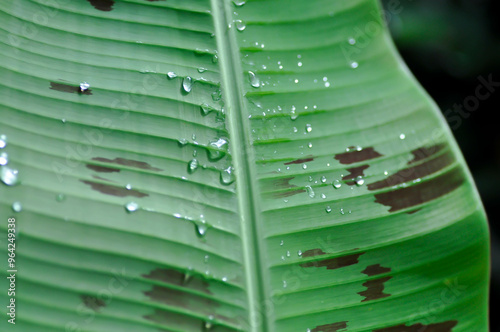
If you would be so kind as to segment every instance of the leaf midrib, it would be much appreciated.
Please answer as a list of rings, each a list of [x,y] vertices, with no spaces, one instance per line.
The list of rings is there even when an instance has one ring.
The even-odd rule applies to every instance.
[[[242,113],[245,104],[243,98],[243,73],[239,51],[234,34],[234,29],[228,29],[233,4],[226,0],[211,0],[212,9],[221,69],[221,83],[224,93],[224,99],[227,111],[227,124],[231,139],[230,144],[237,180],[236,192],[238,203],[241,228],[241,235],[243,258],[243,265],[246,283],[248,302],[248,332],[263,332],[270,331],[265,298],[266,292],[264,278],[265,267],[263,263],[261,248],[263,248],[262,237],[260,231],[261,220],[258,205],[258,198],[253,178],[257,178],[252,163],[254,157],[249,137],[251,137],[249,125]]]

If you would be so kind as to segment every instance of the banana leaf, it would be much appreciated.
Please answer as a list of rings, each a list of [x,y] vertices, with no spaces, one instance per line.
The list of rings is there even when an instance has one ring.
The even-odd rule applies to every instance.
[[[3,0],[0,6],[0,239],[3,253],[0,297],[4,312],[0,330],[30,332],[145,332],[160,331],[345,332],[480,332],[488,330],[489,238],[485,214],[468,168],[440,111],[400,59],[386,27],[381,6],[374,0],[119,0]],[[395,12],[405,9],[403,4],[386,9]]]

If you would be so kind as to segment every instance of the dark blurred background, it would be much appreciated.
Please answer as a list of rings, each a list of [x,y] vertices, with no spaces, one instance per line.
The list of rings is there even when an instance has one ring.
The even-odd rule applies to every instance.
[[[398,48],[408,66],[420,82],[437,103],[445,115],[460,146],[478,187],[489,219],[492,238],[492,274],[490,304],[490,312],[491,332],[500,332],[500,189],[500,126],[496,116],[500,112],[500,0],[382,0],[386,11],[386,18]],[[490,75],[492,81],[499,82],[493,93],[488,97],[476,104],[471,96],[476,97],[476,89],[480,84],[480,75],[487,80]],[[476,110],[468,112],[464,111],[458,118],[452,108],[470,103],[468,107]]]

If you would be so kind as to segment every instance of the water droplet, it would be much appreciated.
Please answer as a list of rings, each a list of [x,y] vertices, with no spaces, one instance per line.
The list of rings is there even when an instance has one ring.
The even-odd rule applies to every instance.
[[[329,80],[328,79],[325,75],[325,77],[323,77],[323,81],[325,82]]]
[[[326,210],[327,213],[331,213],[332,210],[330,206],[327,206],[325,210]]]
[[[130,202],[128,203],[127,203],[125,207],[126,211],[130,213],[134,212],[138,210],[139,206],[136,202]]]
[[[260,81],[252,71],[248,71],[249,78],[251,86],[255,88],[259,88],[260,86]]]
[[[177,77],[177,74],[175,72],[171,71],[167,73],[167,78],[171,80]]]
[[[192,159],[188,164],[188,173],[192,174],[193,173],[198,169],[199,163],[197,159]]]
[[[235,181],[235,177],[233,167],[231,166],[227,167],[229,168],[224,169],[221,173],[221,180],[222,184],[228,185],[234,182]]]
[[[183,79],[182,86],[183,90],[187,93],[190,93],[192,89],[193,83],[193,79],[189,76],[188,76]]]
[[[194,221],[195,225],[196,234],[200,237],[204,237],[205,236],[208,229],[208,226],[205,220],[203,218],[198,221]]]
[[[203,323],[202,328],[204,332],[211,330],[214,326],[214,321],[213,323],[214,317],[215,316],[211,315],[207,318],[209,319]]]
[[[290,257],[291,256],[290,251],[287,251],[286,254],[287,257]]]
[[[222,96],[222,93],[220,89],[215,90],[217,91],[212,92],[211,96],[213,101],[217,101],[221,100]]]
[[[64,194],[60,193],[57,195],[56,196],[56,200],[57,202],[61,202],[65,200],[65,198],[66,198]]]
[[[238,7],[239,7],[243,6],[246,2],[246,0],[233,0],[234,5]]]
[[[283,281],[283,288],[286,288],[287,287],[287,283],[284,279]]]
[[[297,253],[300,258],[302,255],[302,251],[300,250],[299,249]]]
[[[12,204],[12,210],[15,212],[21,212],[22,210],[22,206],[21,202],[17,201]]]
[[[8,154],[4,152],[0,153],[0,165],[3,166],[7,165],[8,163]]]
[[[284,241],[282,239],[280,242],[280,246],[283,246],[284,245]]]
[[[212,62],[215,64],[218,63],[218,55],[215,54],[212,58]]]
[[[338,180],[334,180],[332,183],[332,184],[335,189],[339,189],[341,186],[341,182]]]
[[[227,282],[228,278],[224,276],[225,277],[223,277],[220,279],[224,282]]]
[[[6,135],[0,135],[0,149],[2,149],[6,147],[7,143],[7,139]]]
[[[208,263],[209,261],[209,255],[205,255],[204,258],[204,263]]]
[[[4,184],[8,185],[9,186],[13,186],[19,183],[18,176],[18,170],[10,168],[6,166],[2,166],[0,172],[0,178]]]
[[[310,198],[314,198],[315,197],[315,193],[313,188],[310,186],[308,185],[305,187],[308,194]]]
[[[235,25],[238,31],[244,31],[246,27],[245,23],[240,20],[235,20]]]
[[[384,171],[384,175],[388,176],[387,175],[390,173],[388,171]]]
[[[359,64],[357,62],[353,62],[350,64],[351,68],[358,68]]]
[[[406,135],[403,133],[401,133],[399,137],[402,141],[403,140],[406,138]]]
[[[348,39],[348,41],[350,45],[354,45],[356,42],[356,40],[355,39],[351,37],[351,38]]]
[[[340,212],[343,216],[345,213],[343,208],[341,208],[340,211]]]
[[[295,78],[294,83],[298,83],[299,81],[300,80],[296,79]]]
[[[183,285],[186,285],[192,280],[193,276],[189,271],[186,271],[184,274],[184,276],[181,282],[182,282]]]
[[[309,148],[313,148],[311,147],[313,146],[311,142],[309,142],[308,145]]]
[[[312,125],[310,124],[306,124],[306,130],[309,134],[312,130]]]
[[[82,82],[81,84],[80,82],[79,89],[80,87],[80,92],[84,92],[88,90],[90,88],[90,84],[86,82]]]
[[[300,67],[303,65],[302,62],[298,62],[297,64],[299,68]]]
[[[206,116],[207,115],[214,110],[207,104],[205,103],[201,105],[202,114]]]
[[[203,73],[203,72],[207,71],[207,68],[202,67],[198,67],[197,70],[199,73]]]
[[[325,84],[325,87],[330,87],[330,83],[329,82],[325,82],[324,86]]]
[[[365,181],[362,177],[363,176],[358,176],[355,181],[357,186],[361,186],[363,185]]]
[[[208,158],[212,161],[216,161],[222,158],[226,155],[228,146],[228,144],[227,140],[223,138],[219,138],[219,139],[212,141],[209,142],[209,147],[211,147],[211,149],[207,149],[208,154]]]
[[[178,140],[179,145],[184,146],[188,143],[187,139],[183,138]]]
[[[61,121],[64,125],[65,124],[67,120],[64,118],[62,118]]]
[[[307,169],[307,165],[305,164],[303,164],[302,167],[304,170]]]
[[[321,197],[322,199],[326,199],[328,197],[323,193],[322,192]]]
[[[321,182],[324,183],[328,182],[327,181],[327,178],[324,176],[321,177]]]

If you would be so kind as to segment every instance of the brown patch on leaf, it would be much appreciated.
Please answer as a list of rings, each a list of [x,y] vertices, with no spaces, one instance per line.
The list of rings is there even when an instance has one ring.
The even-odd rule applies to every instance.
[[[391,268],[382,267],[380,264],[374,264],[376,265],[371,265],[369,266],[364,270],[361,272],[369,276],[372,276],[381,274],[386,273],[391,271]]]
[[[92,189],[105,194],[120,197],[124,197],[131,196],[139,198],[149,196],[149,195],[138,191],[133,189],[129,190],[125,188],[91,181],[83,180],[79,180],[86,184],[91,186]]]
[[[347,328],[347,322],[349,321],[341,321],[343,322],[339,322],[330,324],[322,325],[318,326],[311,330],[311,332],[337,332],[341,329],[343,329]]]
[[[363,149],[359,151],[358,150],[352,151],[347,152],[335,155],[335,159],[336,159],[342,164],[351,164],[364,161],[373,159],[384,156],[376,151],[375,151],[373,147],[369,147]],[[355,147],[349,147],[349,149],[355,149]]]
[[[391,327],[384,328],[375,330],[372,332],[452,332],[452,330],[458,323],[458,321],[454,320],[452,321],[447,321],[445,322],[426,325],[419,323],[409,326],[403,324]]]
[[[156,302],[160,302],[165,304],[175,306],[179,306],[185,308],[190,308],[194,307],[199,308],[204,308],[207,310],[212,309],[219,306],[219,302],[193,294],[188,293],[180,290],[172,289],[156,285],[149,291],[145,291],[144,294],[152,300]]]
[[[453,191],[462,185],[465,181],[463,173],[459,168],[456,168],[451,171],[436,178],[404,188],[375,195],[376,202],[386,206],[390,206],[389,212],[393,212],[419,205],[435,199]]]
[[[93,7],[99,10],[104,11],[111,11],[115,1],[109,0],[88,0],[86,1],[90,2]]]
[[[409,160],[408,164],[412,164],[420,161],[426,159],[431,156],[446,148],[447,145],[443,143],[435,145],[428,147],[421,147],[410,152],[413,154],[414,158],[410,161]]]
[[[310,249],[312,250],[308,250],[304,252],[303,251],[302,258],[308,257],[312,257],[322,255],[328,254],[326,253],[320,249]]]
[[[366,298],[361,301],[364,302],[383,298],[391,296],[388,294],[383,293],[385,286],[384,287],[384,282],[386,282],[392,278],[392,277],[388,276],[388,277],[381,278],[373,280],[370,280],[362,284],[363,286],[367,287],[367,290],[360,292],[358,292],[358,294],[365,297]]]
[[[74,86],[66,84],[58,83],[54,82],[50,82],[50,89],[62,92],[69,93],[77,93],[87,95],[92,95],[91,89],[89,89],[82,91],[81,90],[79,86]]]
[[[198,277],[194,277],[184,273],[178,271],[173,269],[164,269],[158,268],[147,274],[143,274],[142,276],[148,279],[160,281],[179,286],[185,287],[191,289],[197,290],[204,293],[211,294],[211,293],[208,289],[209,284],[204,280]]]
[[[369,165],[362,165],[362,166],[346,169],[351,173],[342,177],[342,180],[352,180],[345,183],[348,185],[352,185],[356,184],[355,179],[359,176],[364,176],[364,169],[365,171],[368,167],[369,169]]]
[[[290,162],[284,163],[284,165],[297,164],[301,164],[307,162],[313,161],[314,159],[315,158],[311,155],[303,159],[298,159]]]
[[[368,190],[375,190],[390,187],[410,181],[416,180],[437,172],[453,163],[454,159],[453,155],[449,152],[442,155],[416,166],[401,170],[385,179],[368,185]]]
[[[143,169],[145,170],[158,171],[162,171],[162,169],[156,168],[145,162],[121,158],[110,159],[98,157],[94,157],[96,158],[92,158],[92,160],[108,163],[111,163],[126,166]]]
[[[94,311],[99,311],[100,309],[101,308],[106,306],[106,304],[103,300],[98,298],[94,296],[86,295],[81,295],[80,297],[82,300],[84,305],[88,308]]]
[[[338,269],[344,267],[350,266],[358,263],[359,258],[364,252],[340,257],[338,257],[328,259],[300,264],[301,267],[325,267],[329,270]],[[301,256],[304,257],[304,254]]]
[[[97,172],[109,173],[116,172],[120,172],[120,170],[115,168],[106,167],[97,165],[87,164],[86,163],[86,167],[93,170]]]
[[[274,180],[274,186],[278,188],[291,188],[296,187],[298,186],[288,183],[296,177],[286,177],[288,178],[283,178]]]

